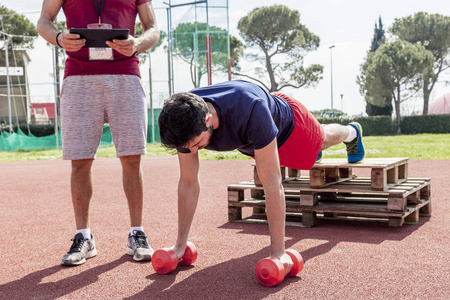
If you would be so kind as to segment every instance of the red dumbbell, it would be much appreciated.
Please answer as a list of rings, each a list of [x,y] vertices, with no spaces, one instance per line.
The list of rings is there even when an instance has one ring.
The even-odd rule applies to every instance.
[[[294,264],[292,268],[286,276],[285,269],[281,261],[276,258],[272,257],[268,257],[261,260],[256,264],[255,270],[255,274],[258,281],[260,283],[264,286],[272,287],[282,282],[285,276],[290,277],[296,276],[299,272],[303,269],[304,263],[302,256],[297,251],[289,248],[286,252],[291,258]]]
[[[168,248],[158,249],[160,250],[155,251],[152,257],[152,265],[155,271],[160,274],[166,274],[171,272],[176,269],[177,265],[186,266],[190,265],[196,261],[197,257],[197,250],[194,244],[188,241],[184,254],[179,262],[178,258],[175,253],[172,249]]]

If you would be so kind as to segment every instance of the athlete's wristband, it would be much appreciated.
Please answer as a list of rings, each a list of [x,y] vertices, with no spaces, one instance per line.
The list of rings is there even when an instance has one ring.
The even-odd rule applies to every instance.
[[[58,40],[59,35],[62,34],[62,31],[61,31],[57,33],[56,38],[56,42],[59,47],[63,48],[60,44]]]

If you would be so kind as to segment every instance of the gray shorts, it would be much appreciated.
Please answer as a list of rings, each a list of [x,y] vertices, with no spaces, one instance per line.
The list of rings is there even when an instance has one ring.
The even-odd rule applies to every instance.
[[[70,76],[64,79],[62,88],[60,109],[61,113],[61,124],[63,151],[63,159],[72,160],[95,158],[101,139],[104,123],[109,123],[117,157],[146,154],[147,119],[147,111],[145,94],[139,77],[134,75],[85,75],[81,76]]]

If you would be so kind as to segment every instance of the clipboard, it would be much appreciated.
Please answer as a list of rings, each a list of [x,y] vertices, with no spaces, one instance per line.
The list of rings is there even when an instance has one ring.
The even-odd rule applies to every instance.
[[[104,42],[108,41],[112,41],[114,39],[118,39],[120,40],[127,39],[129,34],[129,29],[100,29],[78,28],[71,28],[69,33],[79,34],[81,38],[87,39],[84,47],[110,47]]]

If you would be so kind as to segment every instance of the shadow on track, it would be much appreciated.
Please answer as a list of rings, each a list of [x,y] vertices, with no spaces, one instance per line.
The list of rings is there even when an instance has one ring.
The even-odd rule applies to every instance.
[[[70,276],[55,282],[41,283],[47,277],[57,273],[66,271],[72,268],[58,265],[29,274],[22,278],[2,285],[0,285],[0,299],[57,299],[62,297],[91,284],[96,282],[101,274],[105,273],[115,268],[124,263],[129,261],[129,255],[123,255],[118,259],[109,263],[91,268],[72,276]]]
[[[285,287],[295,282],[301,281],[301,273],[295,277],[286,278],[283,282],[275,287],[270,288],[264,287],[257,282],[254,273],[254,269],[257,261],[266,256],[269,248],[265,248],[253,254],[234,259],[200,270],[178,283],[174,283],[177,276],[189,268],[195,268],[195,266],[179,267],[173,272],[166,275],[162,275],[155,273],[150,274],[147,278],[153,281],[142,291],[126,299],[229,299],[261,299],[279,291]],[[286,241],[287,247],[291,245],[290,241]]]

